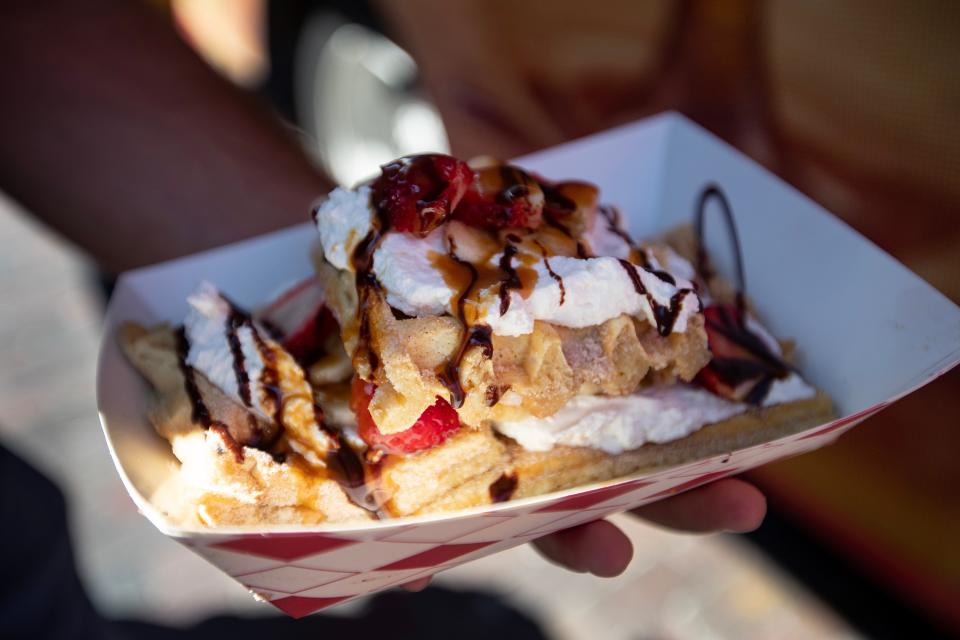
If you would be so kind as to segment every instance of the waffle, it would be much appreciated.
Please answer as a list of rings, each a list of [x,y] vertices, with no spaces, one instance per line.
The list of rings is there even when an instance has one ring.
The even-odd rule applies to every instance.
[[[169,441],[180,466],[150,499],[170,520],[185,525],[213,527],[261,523],[296,524],[374,520],[376,509],[362,508],[343,490],[342,481],[321,465],[312,464],[291,446],[298,434],[316,426],[304,413],[285,413],[286,430],[266,449],[238,444],[252,439],[246,430],[251,414],[198,372],[192,372],[212,423],[226,425],[229,429],[207,428],[193,418],[193,407],[178,358],[176,333],[166,325],[149,329],[128,322],[118,336],[127,357],[155,389],[156,396],[147,416],[159,434]],[[411,456],[392,456],[370,467],[364,481],[379,500],[379,515],[389,518],[410,515],[444,496],[468,504],[474,500],[470,484],[488,484],[505,471],[509,458],[506,445],[489,430],[464,430],[439,447]],[[342,384],[316,385],[313,395],[326,414],[326,424],[346,431],[353,426],[353,416],[346,405],[349,388]],[[311,378],[329,380],[330,372],[343,366],[329,361],[310,368]],[[271,426],[259,421],[264,432]]]
[[[169,441],[180,467],[151,499],[172,521],[199,526],[360,521],[454,511],[649,472],[786,436],[831,418],[831,399],[807,386],[792,370],[793,343],[779,342],[754,319],[747,300],[709,270],[691,227],[672,231],[659,243],[636,245],[621,228],[614,208],[598,206],[596,188],[585,183],[551,183],[504,165],[474,170],[448,156],[421,156],[386,165],[379,180],[354,192],[335,191],[316,214],[322,245],[312,254],[317,281],[300,283],[254,318],[207,285],[200,286],[184,328],[125,326],[119,336],[126,355],[157,391],[149,416],[158,433]]]
[[[258,522],[295,523],[335,522],[370,518],[370,514],[349,501],[336,480],[316,471],[298,454],[291,451],[290,440],[309,427],[304,412],[285,413],[290,429],[282,434],[272,448],[274,452],[286,452],[282,463],[269,452],[237,443],[250,440],[240,430],[249,424],[250,413],[227,396],[201,374],[194,372],[194,378],[213,424],[227,425],[228,429],[208,428],[193,418],[194,409],[179,360],[176,334],[168,325],[149,329],[129,323],[122,327],[119,338],[125,354],[157,391],[148,415],[157,432],[170,442],[174,455],[180,463],[179,471],[168,484],[160,488],[154,502],[175,521],[213,526],[237,525]],[[266,433],[273,427],[259,420]]]
[[[692,316],[685,332],[662,336],[643,318],[620,315],[593,327],[573,329],[537,320],[531,333],[519,336],[492,335],[493,358],[486,358],[480,345],[468,348],[460,361],[459,377],[464,393],[463,405],[457,410],[462,423],[476,428],[497,421],[552,415],[577,394],[624,395],[650,384],[692,379],[710,358],[701,316]],[[370,291],[367,303],[371,347],[381,365],[372,371],[367,361],[354,361],[358,374],[378,384],[369,409],[381,432],[394,433],[406,429],[438,398],[450,395],[437,373],[456,356],[465,328],[452,316],[398,317],[379,290]],[[357,309],[359,305],[353,273],[337,270],[315,253],[315,268],[328,296],[328,303],[339,323],[347,353],[358,351]]]
[[[546,452],[529,451],[506,438],[509,460],[501,476],[510,480],[510,499],[524,498],[631,475],[652,473],[665,468],[730,452],[790,435],[832,419],[834,413],[831,400],[826,394],[818,393],[815,397],[746,412],[723,421],[707,425],[692,434],[677,440],[661,444],[647,444],[637,449],[617,454],[608,454],[600,450],[580,447],[558,446]],[[445,512],[495,502],[491,485],[478,482],[462,488],[454,495],[444,496],[421,509],[418,514]]]

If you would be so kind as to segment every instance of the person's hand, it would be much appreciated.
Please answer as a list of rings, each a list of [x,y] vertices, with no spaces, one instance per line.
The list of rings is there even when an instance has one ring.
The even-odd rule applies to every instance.
[[[754,530],[762,523],[766,510],[766,499],[756,487],[740,479],[723,479],[664,500],[633,510],[632,513],[652,523],[682,532],[703,533],[722,531],[741,533]],[[572,571],[604,577],[612,577],[624,572],[632,557],[632,545],[628,537],[613,524],[605,520],[600,520],[550,534],[533,542],[533,546],[547,559]],[[421,591],[430,583],[430,576],[403,585],[406,590]]]
[[[682,532],[702,533],[720,531],[743,533],[754,530],[762,523],[766,510],[766,499],[756,487],[740,479],[724,479],[637,509],[632,513],[655,524]],[[624,572],[632,557],[632,545],[628,537],[611,522],[600,520],[554,533],[534,541],[533,546],[547,559],[570,570],[605,577],[612,577]]]

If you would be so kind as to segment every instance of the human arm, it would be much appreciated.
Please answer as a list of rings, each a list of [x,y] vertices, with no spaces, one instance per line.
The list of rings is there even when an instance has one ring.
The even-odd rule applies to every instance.
[[[305,219],[308,203],[330,185],[312,169],[294,142],[252,101],[208,70],[157,17],[135,4],[104,1],[81,4],[62,0],[52,5],[8,4],[0,30],[0,48],[7,62],[0,71],[4,86],[19,88],[0,104],[0,127],[7,145],[0,157],[0,184],[51,225],[88,250],[104,266],[115,271],[236,240]],[[649,519],[684,529],[745,529],[762,515],[762,496],[748,486],[727,481],[640,510]],[[547,556],[571,568],[606,575],[619,572],[629,559],[629,541],[609,524],[595,523],[550,536],[537,545]]]
[[[141,3],[118,0],[32,2],[13,0],[0,8],[0,85],[6,88],[0,104],[0,134],[4,147],[0,157],[0,187],[52,227],[91,254],[104,270],[114,272],[198,251],[307,220],[310,203],[332,185],[312,167],[290,134],[255,100],[218,76],[182,43],[163,18]]]

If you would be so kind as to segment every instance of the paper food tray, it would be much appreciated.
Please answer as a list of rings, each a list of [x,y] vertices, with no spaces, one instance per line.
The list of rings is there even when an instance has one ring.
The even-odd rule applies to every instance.
[[[631,234],[642,239],[691,220],[698,193],[710,181],[722,186],[732,203],[743,251],[748,291],[766,325],[776,335],[797,340],[799,369],[806,379],[832,396],[839,418],[796,435],[649,474],[448,515],[391,520],[368,524],[305,527],[273,526],[188,531],[169,524],[146,499],[174,468],[170,445],[155,434],[147,419],[148,387],[120,352],[115,332],[122,321],[179,323],[187,312],[186,297],[202,279],[212,282],[243,306],[258,307],[282,288],[313,272],[308,255],[317,231],[309,224],[122,275],[107,311],[100,354],[97,386],[100,417],[111,454],[131,498],[160,531],[195,551],[256,594],[292,616],[302,616],[330,605],[425,576],[559,530],[632,508],[765,463],[821,447],[866,418],[949,370],[960,361],[960,308],[836,218],[732,148],[677,114],[667,113],[519,159],[516,163],[552,179],[579,178],[598,184],[604,201],[621,206]],[[715,223],[708,242],[720,272],[725,272],[724,234]]]

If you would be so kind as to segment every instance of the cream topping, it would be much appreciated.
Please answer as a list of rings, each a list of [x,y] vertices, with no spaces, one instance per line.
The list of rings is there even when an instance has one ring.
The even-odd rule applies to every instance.
[[[246,321],[232,327],[229,320],[235,312],[231,304],[209,283],[203,282],[188,299],[190,309],[184,322],[184,329],[189,348],[185,362],[201,374],[233,400],[264,420],[274,422],[279,412],[281,425],[286,431],[290,446],[314,465],[324,466],[320,454],[330,449],[331,443],[314,419],[306,421],[283,411],[277,411],[274,402],[285,403],[291,395],[312,399],[312,392],[306,380],[276,380],[277,370],[271,369],[272,379],[265,379],[265,373],[272,368],[264,359],[261,349],[283,351],[280,346],[267,337],[266,331],[254,321]],[[281,395],[266,405],[268,387]],[[231,335],[235,337],[240,353],[236,354],[231,343]],[[241,382],[238,370],[242,371],[247,380]]]
[[[546,418],[534,418],[494,424],[498,431],[514,439],[528,451],[547,451],[557,446],[591,447],[613,454],[641,447],[645,444],[670,442],[687,436],[708,424],[721,421],[747,411],[750,405],[728,401],[696,386],[678,384],[648,388],[625,396],[576,396],[558,412]],[[816,392],[795,373],[785,379],[775,381],[763,405],[768,406],[813,397]]]
[[[265,420],[272,420],[271,409],[263,405],[260,386],[265,366],[250,325],[242,325],[235,330],[243,358],[243,364],[248,380],[242,392],[234,366],[235,358],[228,338],[227,323],[232,311],[230,303],[220,295],[214,286],[204,281],[188,299],[190,309],[184,321],[185,333],[190,346],[185,363],[201,373],[213,384],[239,403],[246,405]],[[244,394],[251,399],[249,406],[243,399]]]
[[[353,271],[350,259],[356,246],[364,239],[371,227],[374,216],[370,206],[371,188],[367,186],[362,186],[355,190],[334,189],[315,212],[315,218],[320,234],[320,240],[326,260],[338,269]]]
[[[528,260],[538,276],[530,292],[511,291],[508,310],[501,316],[497,285],[480,292],[481,312],[478,321],[487,324],[496,335],[513,336],[531,333],[536,319],[574,328],[593,326],[623,314],[642,316],[655,325],[654,311],[647,296],[639,294],[621,261],[630,255],[630,246],[610,228],[605,218],[597,215],[584,237],[593,251],[604,255],[586,259],[557,256],[549,257],[549,268],[562,279],[565,291],[561,305],[561,286],[551,275],[541,254],[534,254]],[[442,226],[423,238],[403,233],[387,233],[374,254],[373,272],[384,289],[388,303],[408,315],[423,316],[452,313],[451,304],[455,294],[431,261],[430,254],[445,254],[449,249],[448,235],[457,236],[458,257],[469,243],[469,228],[454,222]],[[316,220],[326,258],[336,268],[352,270],[348,254],[369,231],[373,217],[369,203],[369,188],[363,187],[357,191],[335,190],[317,212]],[[674,285],[639,267],[634,271],[656,304],[668,307],[678,290],[693,287],[688,279],[677,277],[679,273],[693,274],[692,266],[671,251],[669,265],[661,265],[650,255],[652,268],[678,271]],[[691,292],[682,297],[673,331],[684,333],[689,317],[699,311],[699,299]],[[488,258],[488,266],[497,266],[501,253]],[[532,250],[524,244],[520,246],[518,256]]]

